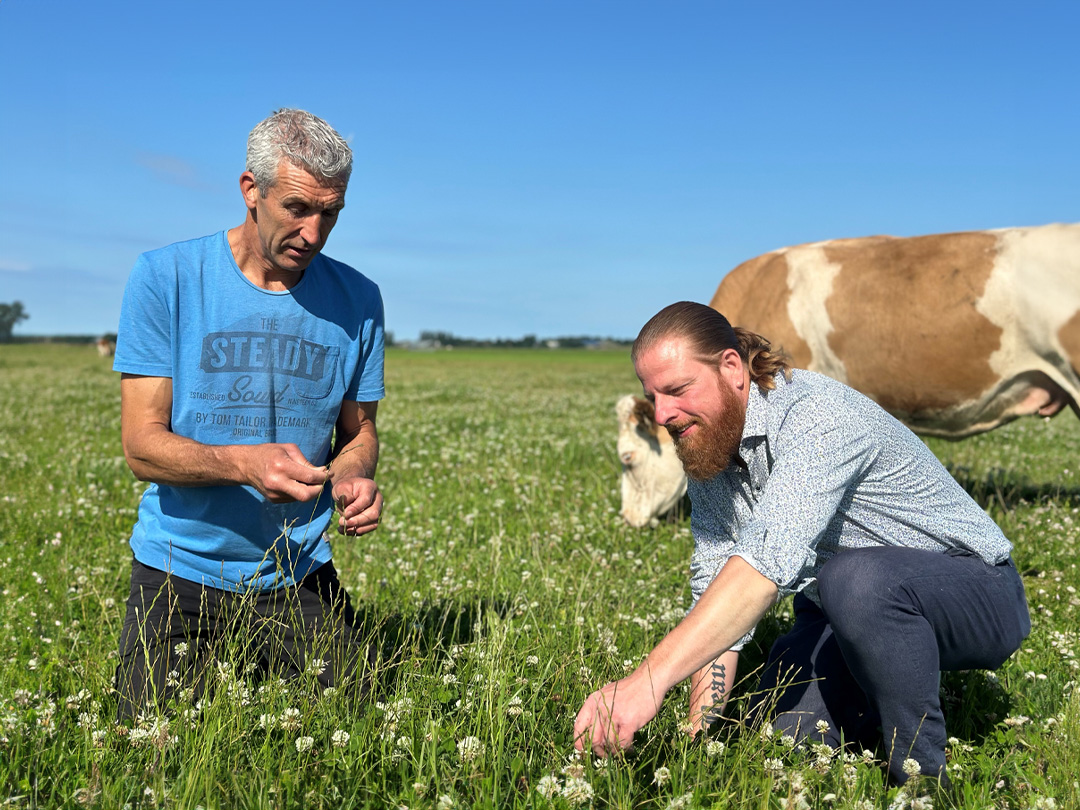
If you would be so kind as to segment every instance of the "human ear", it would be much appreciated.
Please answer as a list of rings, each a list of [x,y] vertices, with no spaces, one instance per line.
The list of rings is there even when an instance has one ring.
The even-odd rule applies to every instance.
[[[253,173],[249,171],[245,171],[240,177],[239,181],[241,191],[248,209],[254,211],[256,207],[256,203],[259,192]]]
[[[727,349],[721,355],[719,359],[719,366],[720,372],[736,390],[742,390],[744,386],[746,378],[745,368],[742,360],[738,353],[735,349]]]

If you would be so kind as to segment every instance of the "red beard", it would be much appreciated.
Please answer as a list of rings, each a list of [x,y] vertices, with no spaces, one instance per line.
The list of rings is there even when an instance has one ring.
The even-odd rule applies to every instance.
[[[680,424],[666,426],[673,439],[676,452],[688,477],[696,481],[704,481],[714,477],[727,468],[738,451],[745,422],[745,407],[733,389],[721,379],[719,383],[722,403],[722,415],[713,424],[696,418]],[[680,439],[678,432],[695,423],[699,428],[691,435]]]

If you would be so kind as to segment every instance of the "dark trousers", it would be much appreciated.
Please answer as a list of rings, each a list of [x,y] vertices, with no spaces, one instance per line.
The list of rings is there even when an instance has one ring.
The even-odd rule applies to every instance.
[[[365,693],[375,648],[364,641],[347,593],[338,580],[333,563],[327,563],[293,586],[270,591],[238,593],[206,587],[133,561],[130,592],[119,644],[119,663],[116,673],[119,719],[129,721],[148,708],[160,711],[167,700],[184,688],[197,700],[209,690],[267,677],[293,679],[305,673],[321,688],[335,686]]]
[[[854,743],[869,748],[883,742],[891,779],[901,784],[908,778],[903,769],[904,759],[915,759],[924,774],[947,781],[944,773],[946,734],[938,687],[941,670],[996,669],[1015,651],[1031,629],[1022,580],[1011,561],[994,566],[963,552],[940,553],[896,547],[875,547],[840,552],[823,566],[818,579],[821,608],[803,595],[796,596],[794,628],[774,643],[762,679],[761,704],[773,715],[773,726],[800,740],[823,741],[835,747]],[[824,720],[830,730],[820,733],[817,722]]]

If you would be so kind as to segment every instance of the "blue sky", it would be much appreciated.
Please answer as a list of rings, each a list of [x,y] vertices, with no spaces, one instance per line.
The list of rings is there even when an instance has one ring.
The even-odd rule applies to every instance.
[[[785,244],[880,233],[903,235],[1076,220],[1080,184],[1079,3],[809,2],[736,3],[681,0],[362,0],[311,4],[264,1],[157,3],[2,0],[0,15],[0,302],[22,300],[31,317],[15,334],[96,334],[115,330],[124,282],[138,252],[240,224],[244,212],[237,184],[249,128],[279,106],[302,107],[324,117],[351,141],[356,160],[346,209],[325,250],[379,282],[386,302],[387,328],[405,340],[428,328],[479,338],[585,334],[631,337],[657,309],[679,298],[708,301],[723,275],[741,261]]]

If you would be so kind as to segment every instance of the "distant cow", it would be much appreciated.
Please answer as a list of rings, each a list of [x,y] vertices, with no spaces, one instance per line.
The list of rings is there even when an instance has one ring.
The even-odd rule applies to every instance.
[[[1053,225],[901,238],[882,236],[821,242],[776,250],[737,266],[721,282],[710,304],[735,324],[759,333],[787,351],[796,366],[825,373],[868,395],[912,429],[923,434],[957,439],[993,429],[1023,415],[1052,416],[1068,405],[1080,416],[1080,225]]]
[[[104,337],[98,339],[96,342],[96,348],[100,357],[111,357],[114,355],[116,346],[114,342]]]
[[[686,480],[681,463],[676,456],[672,441],[667,431],[657,425],[652,404],[646,400],[629,395],[621,398],[616,405],[619,428],[617,448],[622,467],[621,480],[622,516],[629,525],[637,527],[657,524],[659,518],[674,509],[680,502],[686,491]]]

